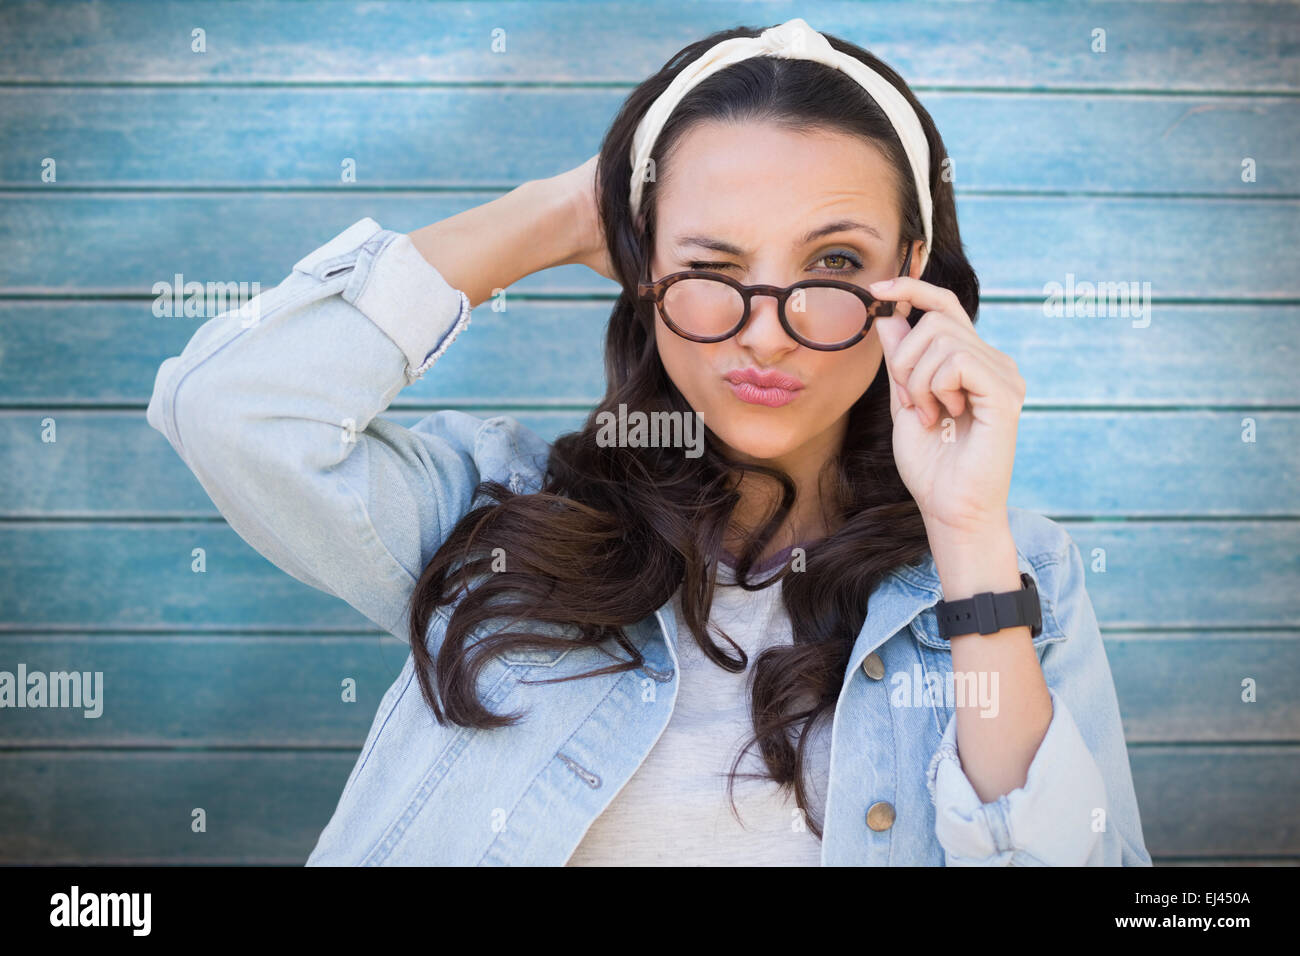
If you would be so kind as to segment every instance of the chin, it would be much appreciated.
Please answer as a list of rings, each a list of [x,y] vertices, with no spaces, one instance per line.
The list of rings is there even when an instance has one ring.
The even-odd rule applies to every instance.
[[[740,423],[732,420],[724,428],[713,428],[714,433],[725,445],[723,452],[761,461],[778,459],[787,455],[802,443],[797,429],[790,427],[777,427],[773,423],[760,421],[749,423]]]

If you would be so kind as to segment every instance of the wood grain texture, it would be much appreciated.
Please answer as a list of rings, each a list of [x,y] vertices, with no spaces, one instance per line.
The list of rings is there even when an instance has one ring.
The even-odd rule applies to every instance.
[[[0,594],[0,630],[55,629],[237,630],[352,631],[371,626],[367,619],[342,602],[288,576],[252,549],[223,521],[0,522],[0,577],[10,583]],[[1292,520],[1159,521],[1060,521],[1079,549],[1088,572],[1087,587],[1101,624],[1115,628],[1188,628],[1293,627],[1300,618],[1300,591],[1293,586],[1300,571],[1300,521]],[[191,571],[194,549],[203,549],[206,571]]]
[[[1300,411],[1028,411],[1021,413],[1010,503],[1059,518],[1173,518],[1189,515],[1227,517],[1293,516],[1300,512]],[[0,518],[82,518],[219,517],[219,512],[174,450],[147,423],[143,412],[61,410],[0,412],[0,445],[11,453],[0,473]],[[519,420],[549,442],[580,428],[590,408],[564,408],[500,411],[466,405],[463,410],[483,418],[503,413]],[[480,381],[499,381],[501,391],[487,398],[519,402],[526,375],[516,379],[486,363],[480,367]],[[390,410],[381,416],[409,428],[429,412]],[[54,422],[58,441],[44,442],[45,422]],[[545,349],[531,355],[536,363]],[[561,365],[541,366],[547,372]]]
[[[1063,406],[1098,408],[1184,407],[1248,410],[1257,406],[1300,408],[1300,306],[1163,304],[1144,328],[1123,317],[1046,316],[1042,304],[991,302],[980,307],[975,326],[981,337],[1014,359],[1027,382],[1026,407]],[[204,318],[154,317],[152,300],[0,299],[0,406],[51,410],[65,407],[126,406],[145,408],[163,358],[180,352]],[[435,370],[396,395],[392,409],[483,406],[494,404],[591,407],[603,393],[602,351],[613,299],[552,301],[507,294],[504,311],[496,312],[488,302],[475,309],[469,326]]]
[[[640,2],[122,2],[26,2],[0,4],[0,669],[102,670],[108,694],[102,718],[71,711],[0,711],[0,863],[302,863],[330,815],[379,701],[405,660],[405,648],[346,605],[280,572],[234,534],[144,412],[161,359],[179,353],[203,318],[155,318],[151,287],[165,280],[277,283],[298,258],[364,215],[403,232],[487,201],[522,181],[554,174],[591,156],[627,92],[689,42],[741,19],[761,27],[792,16],[788,3]],[[816,27],[865,45],[905,76],[937,123],[953,158],[963,242],[981,281],[980,335],[1015,359],[1028,383],[1011,502],[1058,518],[1080,549],[1118,694],[1148,847],[1158,864],[1300,865],[1300,852],[1300,454],[1300,3],[877,3],[835,2],[803,14]],[[575,427],[603,390],[602,339],[617,286],[578,266],[532,275],[509,289],[505,313],[484,305],[435,371],[397,396],[387,417],[408,425],[437,407],[513,415],[549,438]],[[1146,316],[1052,316],[1043,310],[1048,284],[1085,281],[1150,283]],[[192,808],[208,811],[208,833],[190,832]],[[342,158],[357,160],[357,183],[340,183]],[[56,419],[58,443],[39,441],[43,418]],[[44,158],[57,160],[57,182],[40,180]],[[341,701],[343,679],[357,680],[357,702]],[[207,52],[191,52],[193,29],[206,30]],[[206,549],[207,572],[190,571],[197,547]],[[493,30],[504,30],[506,52],[492,53]],[[1242,702],[1243,681],[1255,681],[1256,702]],[[1093,52],[1094,31],[1105,30],[1106,53]]]
[[[86,862],[303,863],[330,817],[354,760],[352,754],[302,751],[33,751],[0,753],[0,858],[12,863],[81,861]],[[1218,747],[1199,745],[1184,747],[1132,747],[1130,757],[1147,848],[1154,857],[1300,857],[1300,815],[1290,797],[1300,783],[1300,750],[1292,746]],[[208,832],[196,835],[189,828],[193,808],[205,809]]]
[[[235,84],[239,83],[637,83],[660,68],[676,51],[711,32],[745,23],[763,28],[793,15],[786,2],[589,2],[375,3],[321,6],[282,0],[250,3],[86,2],[51,4],[29,0],[0,7],[0,33],[14,38],[0,63],[0,81],[26,82]],[[829,0],[805,17],[813,27],[864,45],[917,87],[952,86],[965,88],[1289,92],[1300,86],[1294,53],[1300,34],[1300,15],[1289,3],[1143,3],[1036,4],[883,2],[868,4]],[[191,30],[207,30],[207,53],[191,52]],[[1106,53],[1093,52],[1093,30],[1106,30]],[[505,53],[491,52],[495,29],[505,30]]]
[[[0,669],[13,673],[21,661],[31,671],[88,673],[102,690],[98,716],[86,716],[87,708],[26,708],[7,711],[0,725],[0,747],[211,747],[360,748],[383,695],[400,674],[409,647],[388,634],[245,634],[201,635],[181,631],[158,635],[0,634]],[[344,699],[346,690],[354,690],[353,700]]]
[[[1296,855],[1300,848],[1300,805],[1293,799],[1300,784],[1300,749],[1293,745],[1248,747],[1191,745],[1136,747],[1130,749],[1130,762],[1148,850],[1153,856],[1263,856]]]
[[[366,215],[390,229],[405,232],[491,200],[501,192],[389,192],[337,188],[315,192],[168,193],[0,192],[7,215],[0,219],[0,288],[9,294],[150,295],[155,284],[180,273],[189,281],[278,283],[301,255],[294,252],[319,237],[330,238]],[[1300,247],[1300,200],[1249,201],[1229,198],[966,196],[957,201],[963,240],[985,297],[1015,296],[1043,302],[1049,281],[1148,283],[1154,323],[1162,302],[1232,297],[1293,303],[1300,298],[1294,250]],[[514,291],[550,295],[611,295],[618,286],[584,267],[572,264],[529,275],[510,288]]]
[[[20,662],[30,671],[102,674],[102,709],[98,717],[85,717],[85,708],[14,709],[0,723],[0,748],[40,747],[123,748],[217,747],[360,748],[382,695],[398,677],[408,653],[406,644],[385,633],[214,633],[172,632],[151,634],[0,632],[0,669],[13,673]],[[1117,686],[1126,737],[1130,744],[1167,742],[1228,743],[1292,742],[1300,717],[1300,702],[1291,690],[1300,680],[1299,631],[1106,632],[1106,651]],[[343,680],[355,680],[355,703],[343,700]],[[1244,680],[1254,681],[1255,702],[1242,701]]]
[[[341,161],[353,159],[358,186],[496,188],[550,176],[591,156],[626,96],[626,89],[382,89],[346,86],[332,89],[204,88],[0,88],[0,187],[36,189],[135,188],[348,188],[341,183]],[[1134,193],[1184,195],[1212,193],[1257,198],[1300,193],[1294,130],[1300,126],[1300,100],[1280,98],[1055,95],[936,91],[919,96],[943,134],[957,191]],[[58,183],[41,182],[41,159],[57,159]],[[1255,179],[1243,182],[1242,163],[1247,156],[1255,163]],[[275,149],[248,148],[250,143],[275,143]]]

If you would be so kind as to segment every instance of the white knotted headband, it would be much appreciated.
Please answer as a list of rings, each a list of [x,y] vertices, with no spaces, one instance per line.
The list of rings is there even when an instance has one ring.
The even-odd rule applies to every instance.
[[[712,74],[749,57],[766,55],[817,61],[847,74],[868,92],[885,113],[899,136],[910,164],[918,196],[925,239],[920,261],[923,269],[931,248],[932,201],[929,184],[929,150],[927,141],[916,113],[898,89],[860,60],[834,49],[826,39],[800,18],[795,17],[778,26],[765,29],[759,37],[738,37],[719,42],[679,72],[672,82],[647,110],[634,133],[631,155],[632,168],[630,202],[633,217],[637,217],[650,156],[656,139],[676,105],[690,89]]]

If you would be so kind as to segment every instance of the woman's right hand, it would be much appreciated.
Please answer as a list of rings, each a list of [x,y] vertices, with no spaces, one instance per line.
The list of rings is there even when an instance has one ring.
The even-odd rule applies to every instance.
[[[574,252],[561,264],[583,264],[604,277],[614,280],[613,266],[607,248],[598,210],[597,161],[599,156],[593,156],[581,165],[551,178],[547,184],[557,190],[567,203],[573,231],[570,242]]]
[[[582,165],[553,177],[529,180],[501,196],[408,234],[416,249],[453,287],[464,292],[475,307],[527,276],[562,264],[582,264],[613,280],[613,269],[600,227],[595,186],[596,156]]]

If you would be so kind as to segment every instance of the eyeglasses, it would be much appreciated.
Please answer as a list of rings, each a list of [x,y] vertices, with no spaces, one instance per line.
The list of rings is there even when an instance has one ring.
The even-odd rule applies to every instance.
[[[769,285],[746,285],[719,273],[692,270],[673,273],[650,282],[648,258],[637,290],[640,300],[653,300],[665,324],[678,335],[693,342],[716,343],[738,334],[751,315],[751,298],[757,294],[777,298],[779,321],[789,337],[814,350],[831,351],[848,348],[865,338],[875,317],[893,316],[895,302],[877,299],[860,286],[834,279],[813,279],[797,282],[785,288]],[[908,275],[912,251],[910,246],[900,275]]]

